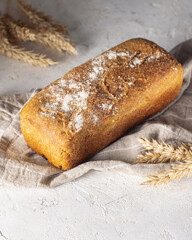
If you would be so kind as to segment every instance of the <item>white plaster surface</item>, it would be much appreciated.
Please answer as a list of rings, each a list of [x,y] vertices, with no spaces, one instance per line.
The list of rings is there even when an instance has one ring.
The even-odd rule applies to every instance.
[[[0,240],[53,240],[120,240],[152,240],[156,239],[175,240],[192,240],[192,178],[186,179],[179,182],[155,188],[140,185],[144,178],[116,171],[110,172],[91,172],[75,181],[54,189],[37,189],[15,188],[8,186],[0,186]],[[105,50],[125,40],[135,37],[144,37],[154,41],[166,49],[169,50],[180,42],[192,37],[192,0],[155,1],[129,0],[105,0],[46,0],[29,0],[34,6],[44,11],[58,21],[68,26],[70,34],[76,45],[79,56],[68,56],[49,49],[45,51],[56,60],[62,61],[59,65],[44,69],[28,66],[27,64],[10,59],[5,56],[0,55],[0,95],[25,92],[37,87],[43,87],[58,78],[72,68],[99,54]],[[5,10],[5,0],[0,2],[1,11]],[[17,16],[22,15],[12,7],[12,13]],[[41,46],[37,46],[35,50],[41,50]]]

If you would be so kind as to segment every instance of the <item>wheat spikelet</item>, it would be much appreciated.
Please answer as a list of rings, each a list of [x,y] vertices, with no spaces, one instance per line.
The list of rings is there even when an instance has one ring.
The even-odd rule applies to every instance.
[[[155,185],[165,184],[169,183],[174,180],[179,180],[184,177],[187,177],[192,176],[192,162],[190,161],[185,161],[185,163],[178,164],[175,168],[166,170],[166,171],[158,173],[155,175],[151,175],[147,176],[148,180],[142,183],[142,185],[150,185],[157,186]]]
[[[19,39],[25,41],[35,41],[47,46],[54,48],[61,52],[62,51],[64,50],[74,54],[76,54],[76,50],[75,49],[67,39],[64,40],[60,35],[56,33],[46,32],[39,32],[35,29],[31,28],[23,22],[18,20],[16,21],[9,16],[6,16],[6,23],[8,27],[10,32],[12,32],[14,36],[15,36]]]
[[[21,48],[15,47],[17,46],[12,45],[3,39],[0,43],[0,52],[7,55],[9,57],[13,58],[17,60],[21,60],[31,65],[36,65],[42,67],[46,67],[49,65],[54,65],[58,63],[56,62],[55,62],[50,59],[45,57],[45,55],[41,54],[37,54],[30,51],[27,51]]]
[[[37,34],[36,41],[38,41],[49,46],[51,46],[59,50],[60,51],[66,51],[70,53],[71,54],[77,54],[77,52],[72,43],[71,43],[69,38],[63,36],[65,35],[62,34],[68,34],[65,27],[59,24],[54,22],[50,17],[46,16],[41,12],[39,12],[34,8],[33,8],[28,4],[22,1],[18,0],[17,1],[18,5],[21,10],[28,16],[32,23],[36,24],[35,28],[40,30],[35,34]]]
[[[142,144],[146,150],[152,150],[156,152],[160,152],[164,151],[168,152],[172,152],[174,151],[174,147],[171,145],[166,144],[165,142],[159,143],[154,139],[152,139],[152,141],[149,140],[145,138],[138,138],[139,142],[142,143]]]
[[[158,163],[167,162],[167,159],[163,157],[160,153],[156,153],[149,151],[150,152],[145,152],[145,154],[140,154],[137,156],[138,160],[134,161],[133,165],[134,164],[143,163],[149,164],[154,163],[152,164]]]
[[[10,19],[7,17],[11,15],[5,14],[5,15],[1,17],[2,21],[3,21],[4,27],[5,27],[8,40],[12,45],[16,45],[19,46],[20,44],[19,38],[18,38],[14,32],[14,31],[11,30],[8,23],[10,22],[8,20]]]
[[[138,155],[138,160],[133,163],[158,163],[173,162],[187,160],[192,160],[192,151],[190,147],[190,144],[184,144],[184,143],[177,147],[164,143],[166,142],[159,143],[155,140],[149,141],[148,139],[144,138],[139,138],[139,140],[143,145],[145,149],[149,151],[142,155],[143,154]]]
[[[57,47],[57,49],[62,49],[60,50],[66,51],[71,54],[77,55],[77,51],[76,50],[72,44],[69,39],[63,38],[63,37],[60,33],[56,32],[54,32],[54,33],[50,31],[46,33],[46,38],[52,41]]]
[[[33,29],[28,26],[23,22],[16,20],[18,21],[16,21],[9,16],[5,16],[5,20],[7,27],[9,30],[17,39],[25,41],[35,41],[47,46],[49,46],[53,48],[55,48],[60,51],[62,51],[62,49],[58,45],[47,38],[47,33],[41,33]]]
[[[37,65],[43,67],[45,67],[49,65],[53,65],[57,63],[55,62],[41,54],[37,54],[30,51],[27,51],[14,45],[13,45],[8,41],[6,29],[3,20],[1,16],[0,21],[0,35],[1,39],[0,44],[0,52],[7,55],[9,57],[19,60],[21,60],[31,65]]]
[[[32,6],[25,2],[20,0],[16,0],[18,6],[28,17],[33,24],[37,24],[38,26],[42,28],[52,30],[50,29],[55,30],[62,33],[66,35],[68,35],[68,32],[66,27],[65,26],[58,23],[52,20],[53,19],[49,16],[44,15],[44,13],[39,11],[36,11],[38,10],[32,7]]]

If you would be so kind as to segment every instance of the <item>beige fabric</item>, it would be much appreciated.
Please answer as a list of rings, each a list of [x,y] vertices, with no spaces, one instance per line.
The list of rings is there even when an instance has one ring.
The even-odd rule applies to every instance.
[[[171,53],[184,65],[184,81],[178,98],[166,109],[149,120],[130,131],[118,140],[107,147],[88,161],[68,171],[63,171],[59,170],[47,163],[47,160],[33,152],[27,145],[24,140],[20,130],[19,119],[19,112],[22,107],[38,90],[34,90],[29,93],[18,95],[6,96],[0,97],[0,182],[2,183],[32,187],[37,186],[43,186],[54,187],[78,178],[91,170],[104,171],[104,170],[111,171],[115,170],[122,171],[127,174],[139,174],[141,175],[152,174],[157,171],[161,171],[170,166],[169,164],[143,165],[145,164],[131,165],[130,163],[135,160],[137,155],[142,149],[137,139],[139,137],[155,138],[157,140],[163,140],[173,144],[181,141],[188,142],[192,142],[192,84],[190,84],[192,76],[192,39],[179,45]]]

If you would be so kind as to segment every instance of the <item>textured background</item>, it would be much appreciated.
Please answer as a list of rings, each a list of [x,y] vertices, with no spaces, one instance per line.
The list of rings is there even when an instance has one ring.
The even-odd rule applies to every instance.
[[[7,186],[0,186],[0,239],[19,240],[27,239],[32,240],[46,239],[67,240],[106,240],[110,239],[137,240],[160,239],[171,240],[192,239],[192,201],[191,178],[157,188],[153,188],[139,185],[144,179],[138,176],[130,175],[117,171],[111,172],[91,172],[78,180],[55,189],[34,189],[14,188]],[[75,43],[79,54],[78,56],[71,56],[60,54],[50,49],[41,49],[41,45],[34,47],[39,51],[45,52],[54,59],[62,62],[56,66],[43,69],[36,67],[31,67],[24,63],[16,61],[0,55],[0,95],[25,92],[33,88],[45,86],[59,77],[72,68],[99,54],[105,50],[125,40],[135,37],[144,37],[156,42],[167,50],[169,50],[180,42],[192,37],[192,28],[191,24],[192,18],[192,0],[179,1],[175,0],[169,1],[145,1],[139,0],[131,1],[121,0],[117,1],[89,0],[59,0],[55,1],[29,0],[34,6],[50,15],[56,20],[64,24],[68,27],[71,37]],[[12,11],[13,15],[22,17],[22,14],[13,7]],[[0,2],[1,11],[5,11],[5,0]],[[138,182],[137,187],[132,188],[133,182]],[[32,48],[32,44],[27,45]]]

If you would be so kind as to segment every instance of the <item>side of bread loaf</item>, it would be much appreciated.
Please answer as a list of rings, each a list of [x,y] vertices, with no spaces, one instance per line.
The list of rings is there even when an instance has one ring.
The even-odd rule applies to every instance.
[[[183,79],[183,68],[177,61],[163,49],[152,42],[144,39],[131,39],[109,50],[68,72],[61,78],[49,85],[33,97],[23,108],[20,114],[21,129],[25,139],[29,146],[37,153],[46,157],[51,164],[64,170],[70,169],[80,163],[118,138],[128,130],[164,108],[178,95]]]

